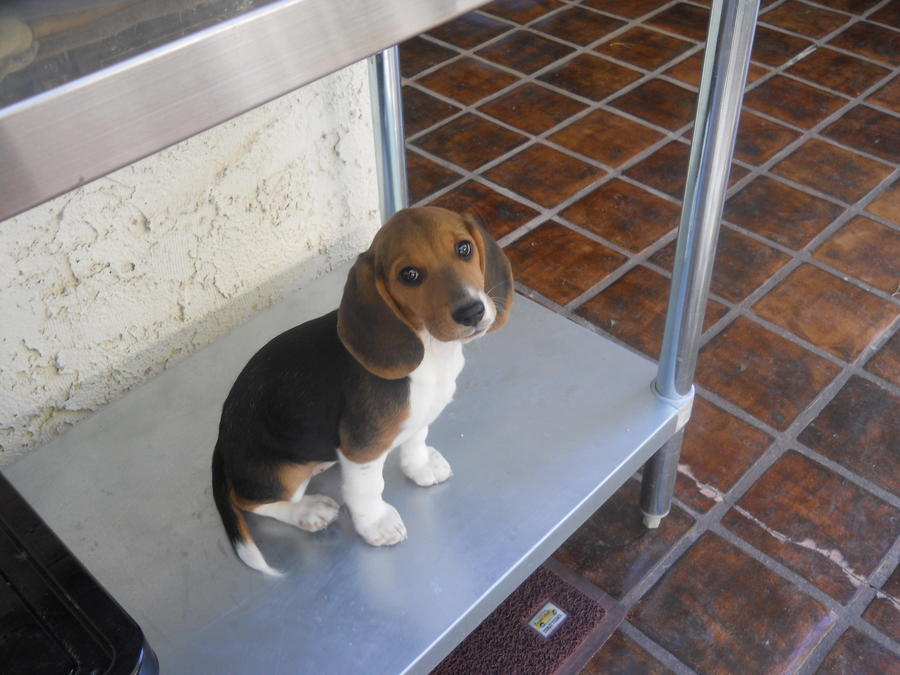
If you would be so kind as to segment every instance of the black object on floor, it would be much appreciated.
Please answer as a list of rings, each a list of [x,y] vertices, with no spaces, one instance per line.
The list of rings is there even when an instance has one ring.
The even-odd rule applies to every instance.
[[[156,675],[159,664],[137,625],[88,572],[4,477],[0,473],[0,672],[7,675],[124,674]]]

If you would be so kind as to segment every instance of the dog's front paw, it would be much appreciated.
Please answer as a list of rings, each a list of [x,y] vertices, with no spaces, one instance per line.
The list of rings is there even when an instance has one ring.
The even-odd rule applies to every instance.
[[[305,495],[299,503],[297,511],[298,527],[311,532],[321,531],[337,519],[340,507],[337,502],[325,495]]]
[[[430,446],[426,448],[427,454],[427,458],[424,463],[417,465],[402,465],[402,469],[407,477],[418,485],[426,487],[438,484],[445,481],[453,475],[452,469],[446,459],[435,449]]]
[[[359,517],[353,516],[354,526],[361,537],[369,544],[375,546],[388,546],[396,544],[407,538],[407,531],[401,517],[395,508],[389,504],[383,503],[383,509],[379,516],[372,518],[367,515]]]

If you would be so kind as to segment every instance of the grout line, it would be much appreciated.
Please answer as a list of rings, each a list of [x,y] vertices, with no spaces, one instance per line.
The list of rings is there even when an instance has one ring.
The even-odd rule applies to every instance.
[[[619,629],[624,635],[637,644],[654,658],[667,668],[678,675],[696,675],[695,671],[685,664],[670,652],[658,644],[627,619],[620,625]]]
[[[838,623],[812,652],[803,667],[798,673],[811,675],[817,671],[836,643],[848,628],[853,628],[867,637],[896,654],[900,654],[900,645],[895,641],[864,620],[862,616],[871,601],[879,591],[871,587],[866,592],[858,594],[839,618]],[[900,540],[897,540],[877,571],[878,575],[886,578],[897,563],[900,558]]]

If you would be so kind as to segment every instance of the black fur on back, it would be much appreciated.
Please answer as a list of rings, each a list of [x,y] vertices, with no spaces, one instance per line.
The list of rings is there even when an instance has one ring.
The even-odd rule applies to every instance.
[[[285,499],[275,470],[285,463],[301,464],[336,461],[340,426],[350,435],[355,446],[364,446],[367,434],[375,430],[380,419],[397,414],[406,405],[409,391],[409,379],[385,380],[364,369],[341,343],[337,333],[337,312],[335,311],[288,330],[274,338],[254,355],[238,376],[223,406],[213,463],[215,492],[217,461],[224,482],[219,492],[229,486],[243,499],[260,503]],[[226,494],[215,497],[227,531],[229,527],[227,515],[219,502]]]

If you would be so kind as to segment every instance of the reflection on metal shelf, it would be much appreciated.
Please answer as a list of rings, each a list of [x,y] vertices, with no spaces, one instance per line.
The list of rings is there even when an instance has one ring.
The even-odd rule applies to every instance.
[[[483,0],[378,0],[278,0],[194,32],[22,100],[4,102],[0,87],[0,134],[0,220],[135,161],[483,4]],[[113,5],[133,11],[144,3],[120,2]],[[14,6],[4,8],[3,16],[11,17]],[[25,24],[39,19],[23,14]],[[196,6],[202,3],[184,0],[182,4]]]

